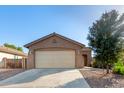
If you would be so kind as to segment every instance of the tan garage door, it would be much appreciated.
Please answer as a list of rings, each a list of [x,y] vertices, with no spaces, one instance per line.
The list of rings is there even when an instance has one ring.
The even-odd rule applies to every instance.
[[[75,66],[75,51],[36,51],[35,54],[35,64],[36,68],[74,68]]]

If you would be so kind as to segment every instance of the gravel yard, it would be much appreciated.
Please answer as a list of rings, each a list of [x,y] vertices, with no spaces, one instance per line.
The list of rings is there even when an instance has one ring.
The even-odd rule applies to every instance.
[[[86,81],[87,81],[90,86],[90,87],[95,88],[124,88],[124,76],[120,75],[114,74],[111,73],[106,75],[105,73],[105,69],[104,71],[101,69],[86,67],[80,70],[80,71],[84,77]]]
[[[15,75],[24,71],[23,69],[0,69],[0,81],[6,79]]]

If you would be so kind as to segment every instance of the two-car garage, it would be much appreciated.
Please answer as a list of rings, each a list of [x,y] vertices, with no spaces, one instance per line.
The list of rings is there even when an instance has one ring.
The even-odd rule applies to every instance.
[[[38,68],[75,68],[75,51],[36,51],[35,54],[35,67]]]
[[[55,33],[51,33],[53,34],[50,34],[34,41],[25,45],[25,47],[29,49],[28,57],[27,68],[31,69],[32,68],[81,68],[90,64],[91,60],[91,50],[84,45],[78,42],[63,36]],[[85,58],[86,60],[84,60],[84,56]],[[85,56],[83,55],[87,55]]]

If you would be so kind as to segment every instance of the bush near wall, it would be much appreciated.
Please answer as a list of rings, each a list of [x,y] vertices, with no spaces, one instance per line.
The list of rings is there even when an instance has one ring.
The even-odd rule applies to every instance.
[[[102,68],[102,66],[100,62],[96,61],[96,59],[94,57],[93,60],[92,67],[95,68]]]
[[[92,65],[93,68],[97,68],[106,69],[106,64],[102,64],[102,63],[98,61],[94,61]],[[111,67],[113,66],[109,66],[109,69],[113,68]]]

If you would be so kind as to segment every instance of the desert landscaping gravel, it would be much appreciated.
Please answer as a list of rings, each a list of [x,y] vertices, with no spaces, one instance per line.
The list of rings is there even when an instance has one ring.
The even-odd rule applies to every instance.
[[[111,74],[106,74],[105,70],[100,69],[96,68],[86,67],[80,70],[80,71],[84,77],[86,81],[87,81],[90,86],[90,87],[95,88],[124,88],[124,76],[122,75],[112,74],[112,72],[109,73]]]

